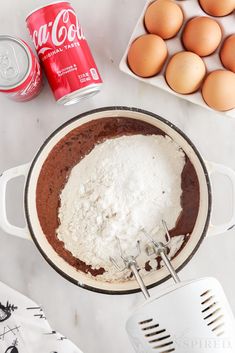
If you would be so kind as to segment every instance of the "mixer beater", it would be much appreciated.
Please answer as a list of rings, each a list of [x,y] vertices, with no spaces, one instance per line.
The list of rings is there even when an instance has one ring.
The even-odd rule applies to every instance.
[[[150,298],[150,295],[139,272],[139,267],[137,262],[137,258],[139,257],[141,252],[140,247],[140,242],[138,241],[136,245],[136,254],[128,255],[124,254],[120,243],[120,239],[116,237],[118,245],[120,254],[120,258],[121,258],[123,262],[123,266],[120,266],[114,258],[110,257],[110,260],[113,264],[119,271],[123,271],[126,269],[130,269],[135,278],[143,294],[146,299]],[[169,258],[167,255],[167,249],[170,244],[171,239],[169,233],[167,226],[165,221],[163,219],[162,224],[165,231],[166,242],[165,244],[161,242],[156,242],[143,228],[142,230],[143,234],[149,239],[153,246],[146,247],[146,253],[149,257],[155,254],[156,257],[160,256],[164,264],[169,271],[176,284],[177,283],[181,282],[176,272],[173,267]]]
[[[169,353],[173,352],[178,353],[235,353],[235,320],[231,309],[223,289],[219,282],[213,278],[205,278],[181,282],[167,254],[167,249],[170,245],[170,236],[166,223],[162,220],[162,224],[166,234],[167,243],[157,242],[150,235],[143,231],[145,235],[149,240],[150,244],[146,249],[147,255],[160,257],[174,280],[175,285],[161,293],[160,295],[152,298],[149,293],[139,273],[137,259],[140,254],[140,246],[138,242],[137,247],[137,251],[135,255],[128,256],[123,253],[119,239],[120,256],[123,262],[123,267],[119,266],[117,262],[112,258],[110,259],[118,270],[130,269],[135,277],[147,301],[141,305],[129,318],[126,325],[127,332],[134,348],[137,353]]]

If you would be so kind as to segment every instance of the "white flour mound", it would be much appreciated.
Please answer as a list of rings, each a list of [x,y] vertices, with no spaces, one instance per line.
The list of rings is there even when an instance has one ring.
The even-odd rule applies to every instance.
[[[129,271],[119,272],[110,261],[110,256],[116,259],[120,259],[120,255],[117,238],[118,236],[123,251],[130,254],[136,254],[136,243],[140,239],[142,254],[138,260],[142,269],[149,259],[144,250],[149,241],[141,230],[151,233],[155,240],[164,241],[164,234],[161,223],[162,218],[166,221],[169,229],[173,228],[182,210],[180,201],[182,192],[181,187],[181,175],[185,162],[185,155],[178,145],[169,138],[158,135],[135,135],[111,139],[99,144],[73,168],[66,184],[61,194],[61,205],[59,211],[60,225],[57,230],[57,237],[64,242],[64,246],[77,258],[96,269],[102,267],[107,271],[102,275],[98,276],[99,280],[111,281],[122,280],[129,276]],[[185,237],[181,236],[171,250],[171,258],[182,245]]]

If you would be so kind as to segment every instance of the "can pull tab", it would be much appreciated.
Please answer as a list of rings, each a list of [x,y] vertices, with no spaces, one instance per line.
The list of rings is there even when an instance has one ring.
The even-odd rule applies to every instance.
[[[4,80],[10,81],[14,79],[18,76],[19,72],[19,69],[16,55],[15,51],[13,47],[9,45],[5,46],[0,47],[0,74]]]

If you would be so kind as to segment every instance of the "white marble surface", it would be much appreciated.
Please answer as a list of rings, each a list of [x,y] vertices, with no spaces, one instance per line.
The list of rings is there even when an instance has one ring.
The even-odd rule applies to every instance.
[[[152,111],[172,121],[186,133],[196,145],[205,159],[225,164],[235,169],[235,141],[234,137],[235,121],[221,114],[215,113],[183,101],[178,98],[130,78],[119,71],[118,65],[138,17],[146,0],[71,0],[78,13],[104,80],[103,92],[93,98],[70,107],[64,107],[56,104],[47,84],[39,97],[31,102],[22,104],[9,101],[4,95],[0,95],[0,171],[30,161],[36,151],[48,135],[63,122],[80,113],[98,107],[112,105],[123,105],[139,107]],[[0,231],[0,280],[29,296],[34,300],[42,304],[52,325],[77,343],[85,353],[115,353],[132,351],[124,329],[126,319],[137,304],[143,302],[141,294],[126,296],[109,296],[92,293],[76,287],[62,278],[49,267],[31,242],[18,239]],[[206,239],[193,259],[181,273],[182,279],[186,279],[209,275],[218,277],[225,289],[233,309],[235,312],[235,284],[234,279],[235,257],[235,229],[225,234]],[[9,0],[0,2],[0,33],[18,35],[30,42],[24,21],[27,13],[36,7],[45,4],[44,0]],[[22,197],[22,180],[9,186],[8,209],[12,220],[17,224],[23,224]],[[227,187],[224,191],[223,178],[216,178],[215,222],[219,221],[228,214],[231,195]],[[160,288],[153,288],[150,293],[156,294]]]

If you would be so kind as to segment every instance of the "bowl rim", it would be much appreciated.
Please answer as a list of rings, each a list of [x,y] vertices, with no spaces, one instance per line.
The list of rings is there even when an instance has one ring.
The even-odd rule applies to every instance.
[[[32,172],[40,154],[41,154],[45,147],[51,140],[56,135],[67,126],[84,117],[97,113],[101,113],[107,111],[131,111],[147,115],[164,123],[173,129],[190,145],[197,157],[201,165],[206,182],[208,195],[208,207],[205,224],[200,239],[191,253],[185,261],[181,264],[177,270],[179,272],[188,264],[199,248],[205,237],[209,226],[212,208],[212,189],[208,171],[205,163],[200,153],[188,136],[170,121],[156,114],[140,108],[121,106],[108,106],[90,110],[82,113],[68,120],[57,128],[48,136],[35,155],[30,165],[25,184],[24,195],[24,207],[26,222],[33,241],[40,253],[50,266],[60,275],[70,282],[84,289],[94,292],[109,295],[124,295],[142,292],[140,288],[119,291],[102,289],[85,284],[81,284],[62,270],[61,268],[54,264],[53,260],[49,258],[39,244],[30,219],[30,215],[28,201],[29,186]],[[171,278],[171,274],[147,286],[148,290],[165,282]]]

